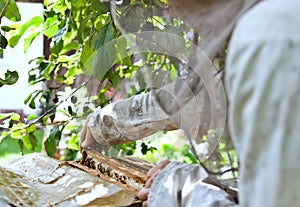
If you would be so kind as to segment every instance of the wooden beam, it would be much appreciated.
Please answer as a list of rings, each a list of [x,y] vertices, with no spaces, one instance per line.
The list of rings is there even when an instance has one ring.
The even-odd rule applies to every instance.
[[[103,155],[99,152],[91,151],[88,150],[83,152],[83,157],[80,163],[76,162],[68,162],[72,166],[78,168],[89,173],[97,176],[112,183],[120,186],[132,191],[137,194],[143,187],[147,179],[147,173],[150,168],[154,166],[152,163],[132,157],[118,157],[110,158]]]

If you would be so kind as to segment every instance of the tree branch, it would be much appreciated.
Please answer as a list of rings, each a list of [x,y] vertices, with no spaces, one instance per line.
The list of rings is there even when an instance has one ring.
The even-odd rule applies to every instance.
[[[84,82],[69,95],[68,97],[61,101],[59,103],[52,107],[39,117],[36,119],[31,123],[27,126],[25,128],[29,127],[30,125],[38,123],[40,121],[46,116],[51,113],[53,113],[54,110],[60,105],[64,102],[68,100],[71,96],[75,94],[77,91],[88,83],[90,79],[89,80]]]

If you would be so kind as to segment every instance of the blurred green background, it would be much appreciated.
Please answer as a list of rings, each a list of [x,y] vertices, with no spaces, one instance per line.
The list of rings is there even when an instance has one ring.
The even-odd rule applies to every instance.
[[[20,148],[18,143],[18,139],[15,139],[8,136],[1,141],[0,146],[0,165],[4,165],[10,162],[14,159],[18,158],[22,156],[21,148]],[[41,152],[42,147],[43,131],[44,130],[37,130],[35,133],[36,138],[37,136],[38,141],[38,145],[34,151],[31,151],[26,148],[24,148],[24,154],[28,154],[34,152]]]

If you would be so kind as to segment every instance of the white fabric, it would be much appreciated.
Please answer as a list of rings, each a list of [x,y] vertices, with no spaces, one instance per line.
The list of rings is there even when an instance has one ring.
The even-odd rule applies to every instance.
[[[261,2],[242,18],[235,29],[229,49],[226,72],[227,91],[230,104],[229,118],[231,131],[240,159],[240,207],[296,207],[300,206],[299,188],[300,184],[300,103],[300,14],[300,2],[292,0],[283,1],[274,0]]]
[[[228,207],[234,205],[234,203],[228,199],[227,194],[219,188],[209,184],[204,183],[203,181],[209,177],[205,170],[198,165],[188,165],[183,163],[175,162],[171,162],[161,171],[154,181],[151,187],[148,198],[148,206],[151,207],[165,206],[176,207],[192,207],[196,206],[207,207]]]
[[[205,102],[208,98],[206,90],[201,90],[197,95],[193,95],[190,91],[185,92],[191,96],[188,101],[178,100],[176,93],[178,89],[176,87],[176,81],[161,88],[156,90],[156,96],[153,91],[136,95],[129,98],[117,101],[97,110],[88,117],[88,126],[91,133],[102,149],[105,149],[112,145],[124,143],[135,140],[141,139],[154,133],[160,130],[170,130],[179,129],[184,124],[188,126],[198,125],[207,131],[210,123],[208,110]],[[172,117],[168,116],[161,108],[157,102],[155,96],[160,99],[160,103],[162,103],[166,109],[172,105],[176,105],[180,106],[178,110]],[[184,87],[186,85],[183,84],[180,86]],[[223,111],[221,115],[225,116]]]
[[[102,109],[98,109],[92,114],[90,116],[88,120],[88,126],[92,135],[95,139],[104,149],[111,145],[119,144],[143,138],[152,134],[160,130],[166,130],[179,129],[176,125],[171,122],[169,118],[160,107],[155,100],[154,94],[151,92],[137,95],[127,99],[121,100],[106,106]]]

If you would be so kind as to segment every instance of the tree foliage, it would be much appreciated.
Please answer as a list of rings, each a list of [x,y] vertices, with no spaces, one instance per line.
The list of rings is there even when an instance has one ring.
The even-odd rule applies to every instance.
[[[12,21],[19,21],[21,20],[21,16],[18,8],[14,0],[0,0],[0,25],[1,23],[1,20],[4,16]],[[5,78],[4,79],[0,78],[0,88],[4,85],[11,85],[17,82],[17,81],[19,77],[17,72],[15,71],[11,71],[7,70],[5,74]],[[11,28],[7,26],[3,26],[1,25],[0,36],[0,55],[2,55],[3,51],[8,45],[8,41],[7,39],[3,33],[4,33],[11,30]]]

